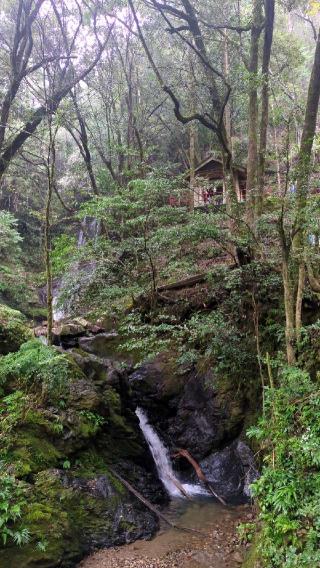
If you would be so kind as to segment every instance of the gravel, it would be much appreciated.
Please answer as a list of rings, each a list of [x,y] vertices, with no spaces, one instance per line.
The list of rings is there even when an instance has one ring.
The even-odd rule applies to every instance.
[[[167,532],[151,541],[139,541],[127,546],[98,551],[81,562],[78,568],[239,568],[244,559],[246,550],[238,540],[236,528],[240,522],[247,522],[252,519],[252,514],[248,507],[241,507],[231,515],[222,515],[221,519],[212,527],[206,528],[203,534],[184,533],[184,537],[179,536],[176,542],[172,532]],[[165,541],[168,534],[168,542]],[[161,546],[158,545],[161,540]]]

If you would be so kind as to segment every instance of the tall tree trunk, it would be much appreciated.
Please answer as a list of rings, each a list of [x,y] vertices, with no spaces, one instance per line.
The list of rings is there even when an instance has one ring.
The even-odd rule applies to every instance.
[[[55,146],[55,139],[57,131],[53,132],[52,123],[52,117],[48,117],[49,131],[49,143],[47,161],[46,167],[47,171],[47,195],[45,213],[45,240],[44,244],[45,248],[46,284],[47,290],[47,341],[49,346],[52,345],[52,340],[53,336],[52,332],[53,328],[53,301],[52,278],[51,249],[51,237],[50,233],[51,217],[51,208],[55,179],[55,161],[56,157]]]
[[[78,131],[79,139],[77,137],[74,133],[70,125],[69,131],[73,137],[78,146],[86,167],[92,190],[95,195],[99,195],[100,193],[97,184],[93,168],[91,152],[90,152],[88,135],[86,122],[80,110],[78,103],[77,97],[75,92],[71,92],[71,96],[74,106],[80,130]]]
[[[254,222],[255,195],[257,190],[257,172],[258,150],[258,81],[259,53],[259,43],[262,27],[262,10],[263,0],[254,0],[253,13],[253,17],[251,33],[250,58],[248,70],[250,74],[249,105],[248,143],[247,174],[247,210],[249,221]]]
[[[306,236],[305,231],[306,213],[312,153],[312,148],[315,136],[320,96],[320,29],[319,29],[312,71],[309,84],[306,108],[297,168],[296,183],[297,181],[296,200],[296,211],[294,231],[295,235],[293,243],[293,251],[297,264],[298,292],[296,300],[296,328],[297,338],[299,336],[301,325],[302,302],[305,276],[305,259],[304,257]]]
[[[269,117],[269,70],[273,37],[275,6],[275,0],[265,0],[265,16],[264,39],[263,53],[262,70],[262,81],[263,79],[261,98],[261,109],[260,132],[259,150],[258,157],[257,188],[257,194],[255,206],[255,217],[258,219],[262,212],[264,192],[265,170],[265,159],[267,144],[267,137]]]
[[[282,245],[282,268],[286,322],[285,334],[286,340],[287,359],[289,364],[295,364],[297,342],[300,336],[302,311],[302,303],[305,280],[305,247],[306,233],[305,228],[308,190],[311,164],[312,150],[316,127],[320,96],[320,30],[319,30],[312,71],[310,77],[304,123],[296,173],[297,188],[296,193],[295,216],[293,231],[294,237],[292,243],[285,238],[283,218],[280,224],[280,234]],[[312,271],[307,259],[308,274],[311,285],[313,284],[312,277]]]
[[[189,211],[191,212],[194,210],[196,197],[195,193],[196,189],[195,185],[196,183],[195,173],[196,163],[196,143],[197,127],[195,121],[190,123],[189,130],[190,143],[189,148],[189,173],[190,171],[189,178],[189,196],[188,203]]]
[[[192,121],[189,126],[189,168],[190,172],[189,185],[189,211],[191,212],[194,210],[196,198],[195,192],[196,190],[195,184],[196,182],[195,178],[196,160],[196,150],[197,132],[198,130],[196,121]],[[193,115],[196,111],[196,91],[195,74],[194,67],[193,56],[191,53],[189,57],[190,79],[190,100],[191,112]]]
[[[295,348],[296,343],[295,324],[295,317],[294,308],[295,304],[294,295],[294,290],[291,279],[288,258],[287,254],[283,254],[282,271],[284,294],[285,316],[286,320],[285,335],[286,345],[287,361],[289,365],[294,365],[296,361]]]
[[[296,173],[297,188],[296,195],[296,211],[295,228],[297,232],[297,236],[294,243],[296,248],[303,249],[304,237],[303,228],[305,223],[305,219],[310,171],[312,153],[312,149],[316,128],[320,94],[320,28],[319,30],[312,72],[310,78],[305,116],[298,161]]]
[[[229,143],[230,150],[232,154],[232,134],[231,115],[231,111],[230,98],[225,106],[224,117],[225,127]],[[230,73],[229,42],[228,37],[227,30],[225,30],[223,35],[224,39],[224,63],[223,65],[225,78],[229,81]]]

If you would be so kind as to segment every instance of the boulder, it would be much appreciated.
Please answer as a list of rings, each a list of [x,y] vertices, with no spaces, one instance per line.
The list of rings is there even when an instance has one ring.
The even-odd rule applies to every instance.
[[[0,565],[15,568],[68,568],[76,566],[81,558],[95,549],[130,543],[139,538],[150,538],[158,528],[158,521],[156,517],[133,499],[107,471],[107,466],[104,473],[89,478],[77,477],[58,469],[45,470],[37,475],[32,486],[32,498],[28,501],[24,516],[34,541],[21,547],[10,545],[0,551]],[[43,545],[37,547],[34,539]]]
[[[71,406],[76,409],[80,408],[84,410],[94,410],[100,405],[101,399],[93,382],[88,379],[84,377],[70,383],[68,401]]]
[[[32,331],[28,328],[26,320],[22,313],[3,304],[0,304],[0,355],[5,355],[11,352],[18,351],[21,345],[32,337]]]
[[[222,497],[228,502],[234,503],[245,502],[250,498],[250,485],[254,480],[258,478],[258,472],[255,465],[253,453],[243,441],[237,440],[221,451],[215,452],[200,462],[200,465],[208,481],[212,486],[215,492]]]
[[[65,322],[53,327],[53,335],[61,339],[71,337],[77,337],[86,334],[86,327],[80,323],[72,321],[70,322]]]
[[[124,371],[120,369],[119,364],[110,359],[101,358],[93,354],[88,353],[80,348],[74,348],[68,351],[68,352],[87,377],[97,385],[101,386],[107,384],[120,388],[121,379],[121,375]]]
[[[89,337],[80,337],[78,342],[81,349],[89,353],[94,354],[102,358],[106,358],[113,354],[115,349],[115,343],[119,335],[115,332],[109,332],[107,333],[103,333]]]

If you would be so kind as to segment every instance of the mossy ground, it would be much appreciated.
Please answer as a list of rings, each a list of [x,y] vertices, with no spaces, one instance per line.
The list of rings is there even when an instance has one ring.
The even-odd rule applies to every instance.
[[[108,382],[89,380],[70,356],[33,340],[23,345],[17,353],[11,353],[0,358],[0,380],[2,387],[0,398],[0,439],[5,442],[1,445],[0,457],[5,469],[23,484],[23,499],[21,507],[21,517],[11,524],[16,532],[26,528],[29,532],[31,540],[19,549],[10,538],[0,552],[0,566],[9,566],[13,568],[70,566],[95,544],[99,546],[123,542],[132,535],[139,534],[135,517],[129,518],[127,527],[124,523],[124,516],[120,513],[130,499],[125,489],[108,470],[109,465],[132,458],[142,461],[145,450],[130,420],[122,414],[122,406],[119,394]],[[99,490],[99,482],[105,488]]]

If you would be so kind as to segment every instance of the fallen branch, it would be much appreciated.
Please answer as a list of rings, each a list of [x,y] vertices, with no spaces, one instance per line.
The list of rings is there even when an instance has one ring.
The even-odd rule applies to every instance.
[[[200,283],[205,282],[208,276],[208,274],[206,273],[202,273],[179,281],[171,284],[167,284],[162,286],[157,287],[157,292],[159,292],[169,290],[182,288],[194,285],[198,283]]]
[[[180,482],[172,476],[171,475],[169,476],[171,480],[184,497],[188,499],[188,500],[192,500],[191,496],[188,494]]]
[[[127,489],[130,492],[150,510],[160,519],[161,519],[171,527],[175,529],[180,530],[186,532],[190,532],[194,533],[203,534],[195,529],[188,528],[179,526],[174,523],[165,515],[160,511],[148,500],[127,481],[114,470],[113,468],[109,467],[109,470],[113,476],[117,478]]]
[[[194,468],[199,479],[201,481],[204,483],[208,490],[221,504],[226,505],[226,503],[223,498],[218,495],[213,489],[211,484],[207,479],[203,471],[200,466],[187,450],[183,449],[179,449],[177,453],[173,456],[174,458],[181,457],[185,457]]]

